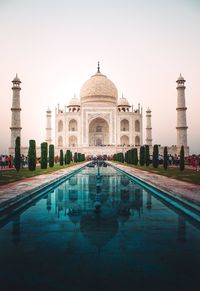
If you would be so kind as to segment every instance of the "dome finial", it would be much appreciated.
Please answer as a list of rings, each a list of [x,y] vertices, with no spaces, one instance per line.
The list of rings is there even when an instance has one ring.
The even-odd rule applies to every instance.
[[[98,61],[97,73],[100,73],[100,62]]]

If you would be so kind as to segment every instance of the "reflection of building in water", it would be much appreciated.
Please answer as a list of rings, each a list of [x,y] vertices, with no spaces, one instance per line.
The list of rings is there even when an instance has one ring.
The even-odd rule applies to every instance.
[[[20,231],[21,233],[20,224],[20,215],[18,215],[14,217],[12,227],[12,239],[13,243],[18,244],[20,241]]]
[[[186,223],[185,218],[179,215],[178,218],[178,231],[177,236],[178,234],[177,238],[179,241],[184,243],[185,241],[186,243]]]
[[[49,212],[51,209],[51,193],[48,193],[46,200],[46,207]]]
[[[143,206],[143,190],[137,185],[131,182],[127,177],[117,173],[117,176],[114,169],[109,167],[105,168],[101,167],[101,189],[96,189],[97,175],[97,168],[86,168],[77,175],[71,178],[61,185],[55,191],[55,198],[56,212],[59,218],[66,216],[67,219],[77,226],[75,227],[76,231],[78,226],[80,223],[80,229],[85,238],[86,238],[99,249],[107,243],[117,234],[119,226],[123,225],[133,216],[135,211],[141,215]],[[99,214],[95,213],[95,205],[97,194],[101,205],[101,210]]]
[[[152,196],[148,191],[147,193],[147,197],[146,206],[148,210],[149,208],[149,211],[152,207]]]
[[[118,230],[118,222],[116,218],[116,216],[106,216],[103,212],[97,215],[93,213],[91,214],[86,214],[81,217],[80,224],[80,229],[83,235],[88,239],[91,244],[96,246],[100,252],[100,250],[103,247],[117,234]]]

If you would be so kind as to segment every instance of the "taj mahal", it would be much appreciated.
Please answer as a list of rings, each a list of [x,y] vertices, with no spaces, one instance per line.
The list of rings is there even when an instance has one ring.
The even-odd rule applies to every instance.
[[[55,119],[55,144],[56,148],[69,148],[72,150],[78,150],[88,155],[105,153],[103,154],[113,154],[117,151],[119,147],[139,146],[143,143],[142,136],[142,112],[140,108],[133,110],[129,104],[128,100],[123,97],[118,99],[118,91],[114,83],[101,73],[98,65],[97,73],[84,83],[80,91],[80,100],[74,96],[69,103],[69,105],[63,110],[56,108]]]
[[[123,151],[124,152],[132,147],[139,147],[144,144],[150,146],[150,152],[152,149],[152,141],[151,110],[147,108],[145,116],[146,118],[145,141],[143,141],[144,132],[143,127],[143,111],[139,104],[135,107],[123,96],[119,98],[117,88],[113,82],[105,75],[101,73],[100,66],[98,62],[97,72],[88,79],[82,86],[80,90],[80,99],[75,96],[71,99],[68,105],[62,108],[58,105],[55,109],[55,140],[53,143],[52,132],[52,112],[49,108],[46,113],[46,143],[55,145],[55,154],[59,155],[60,149],[66,150],[69,149],[73,152],[80,152],[86,155],[112,155],[117,152]],[[177,124],[176,128],[177,134],[177,141],[176,146],[169,146],[168,149],[171,154],[177,154],[183,144],[184,146],[186,155],[190,153],[187,144],[187,131],[185,97],[185,79],[180,75],[177,80]],[[17,74],[13,81],[13,101],[11,110],[12,114],[11,123],[11,145],[9,149],[9,154],[14,154],[15,138],[21,134],[20,105],[20,86],[21,82]],[[21,150],[26,155],[28,151],[28,147],[22,147]],[[38,146],[36,155],[40,156],[40,149]],[[159,147],[162,153],[163,148]]]

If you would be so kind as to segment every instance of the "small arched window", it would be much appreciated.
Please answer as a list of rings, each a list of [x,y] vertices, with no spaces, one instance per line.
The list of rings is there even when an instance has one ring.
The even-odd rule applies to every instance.
[[[122,120],[121,121],[120,125],[121,131],[129,131],[129,121],[126,119],[124,119]]]
[[[63,130],[63,121],[61,119],[58,123],[58,132],[62,132]]]
[[[140,146],[140,138],[141,137],[137,136],[135,138],[135,146]]]
[[[77,121],[74,119],[73,119],[69,121],[69,131],[77,131]]]
[[[135,130],[136,132],[140,132],[140,124],[139,120],[136,120],[135,123]]]
[[[58,139],[58,146],[63,146],[63,140],[62,136],[59,136]]]

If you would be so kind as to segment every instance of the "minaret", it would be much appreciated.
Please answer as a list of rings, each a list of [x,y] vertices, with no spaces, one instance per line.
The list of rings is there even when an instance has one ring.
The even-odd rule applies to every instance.
[[[187,108],[185,105],[185,88],[186,88],[184,84],[185,82],[184,78],[180,75],[176,82],[177,82],[177,109],[176,107],[177,113],[177,128],[176,126],[177,132],[177,148],[179,150],[183,144],[184,147],[186,152],[187,152],[187,130],[186,113]]]
[[[10,154],[14,154],[15,142],[17,137],[21,137],[21,123],[20,114],[21,110],[20,105],[20,89],[21,91],[20,84],[21,82],[16,73],[16,77],[15,77],[12,82],[13,84],[12,88],[13,92],[12,104],[11,113],[12,111],[11,120],[11,128],[10,126],[11,132],[11,137]]]
[[[152,134],[151,119],[151,110],[148,108],[146,112],[146,145],[152,146]]]
[[[51,122],[51,110],[48,108],[46,112],[46,141],[48,144],[48,145],[52,143],[52,138],[51,131],[52,133]]]

